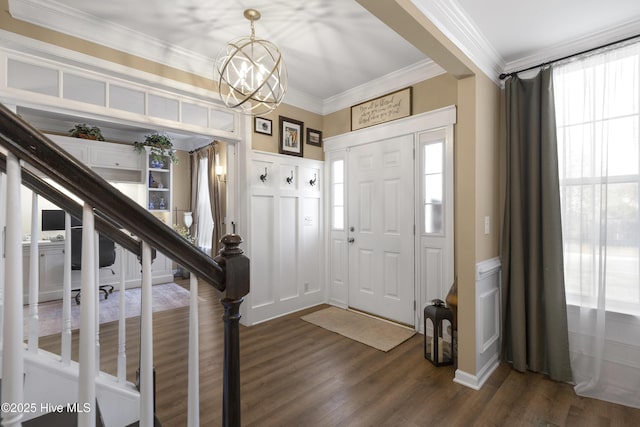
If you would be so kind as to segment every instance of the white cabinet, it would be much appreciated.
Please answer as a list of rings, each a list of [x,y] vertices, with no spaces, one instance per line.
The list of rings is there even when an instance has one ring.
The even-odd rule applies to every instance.
[[[131,146],[127,145],[107,143],[96,143],[92,145],[90,152],[90,165],[93,167],[103,167],[119,169],[127,169],[142,170],[143,166],[142,157],[133,150]]]
[[[47,135],[52,141],[59,145],[66,151],[91,168],[103,178],[111,182],[140,183],[144,182],[143,177],[146,166],[144,157],[133,150],[132,145],[89,140],[57,135]]]
[[[39,287],[39,301],[47,301],[62,298],[64,254],[64,242],[53,245],[49,242],[43,242],[38,249]],[[28,302],[30,272],[30,262],[31,256],[29,243],[23,246],[23,265],[24,303]]]

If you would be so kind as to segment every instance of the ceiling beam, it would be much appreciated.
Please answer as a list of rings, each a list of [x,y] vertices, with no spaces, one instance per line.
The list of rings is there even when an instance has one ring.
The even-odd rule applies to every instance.
[[[467,56],[452,42],[409,0],[380,1],[376,0],[355,0],[371,13],[400,35],[457,79],[464,78],[475,74],[475,68]]]

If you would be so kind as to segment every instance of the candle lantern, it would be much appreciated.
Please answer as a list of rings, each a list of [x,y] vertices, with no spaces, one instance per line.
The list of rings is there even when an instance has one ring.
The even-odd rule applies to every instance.
[[[424,309],[424,357],[429,360],[436,366],[452,365],[454,361],[453,332],[453,315],[451,310],[445,306],[443,300],[435,299],[431,305],[427,305]]]

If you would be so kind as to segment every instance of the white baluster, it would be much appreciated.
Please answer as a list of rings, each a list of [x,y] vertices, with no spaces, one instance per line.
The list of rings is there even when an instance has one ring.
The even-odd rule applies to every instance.
[[[69,365],[71,360],[71,342],[72,338],[71,321],[71,254],[72,250],[71,245],[71,216],[65,212],[65,232],[63,278],[63,296],[62,319],[61,346],[61,357],[64,364]]]
[[[38,307],[39,299],[39,247],[38,243],[39,239],[38,214],[38,195],[33,191],[32,196],[31,227],[30,260],[29,263],[29,298],[28,296],[29,305],[28,348],[30,352],[37,353],[38,349],[39,323]]]
[[[152,427],[154,423],[153,416],[153,338],[152,315],[152,292],[151,269],[151,248],[148,243],[143,242],[142,247],[142,278],[141,301],[140,364],[140,427]]]
[[[20,194],[21,170],[18,159],[12,154],[7,153],[7,181],[6,202],[4,206],[6,210],[5,255],[5,284],[3,322],[3,337],[2,380],[1,391],[3,403],[16,404],[22,404],[24,400],[23,317],[23,295],[22,252],[21,235],[22,229],[21,220],[22,210],[15,208],[21,206]],[[2,425],[6,427],[20,427],[23,414],[19,412],[7,412],[1,411]]]
[[[198,307],[198,283],[196,275],[192,273],[190,275],[190,300],[189,333],[188,378],[188,427],[197,427],[200,425],[199,416],[199,346]]]
[[[95,272],[94,270],[95,278],[95,298],[94,302],[95,306],[95,341],[96,351],[95,349],[96,362],[95,366],[96,370],[95,374],[98,375],[100,370],[100,322],[99,318],[100,314],[100,293],[99,289],[100,279],[99,242],[99,235],[96,231],[94,234],[95,256]]]
[[[95,324],[96,309],[95,256],[95,250],[94,215],[91,207],[85,204],[83,208],[82,258],[81,281],[81,291],[82,299],[80,319],[79,370],[79,406],[89,404],[92,410],[78,413],[78,427],[95,427],[95,409],[96,389],[95,385],[96,369],[96,345],[95,341],[96,337]]]
[[[125,251],[123,247],[118,246],[118,256],[120,260],[120,273],[119,296],[119,317],[118,340],[117,374],[119,383],[124,385],[126,381],[126,321],[125,278]]]

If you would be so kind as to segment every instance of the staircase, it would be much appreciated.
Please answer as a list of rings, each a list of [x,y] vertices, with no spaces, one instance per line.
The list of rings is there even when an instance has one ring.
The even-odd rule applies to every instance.
[[[174,231],[116,189],[6,108],[0,104],[0,207],[0,225],[4,231],[3,257],[0,261],[1,323],[2,403],[15,410],[1,412],[2,426],[95,426],[116,427],[161,425],[154,415],[154,393],[151,264],[155,250],[159,250],[191,273],[191,292],[189,344],[188,426],[199,426],[198,316],[197,295],[198,279],[213,286],[223,293],[225,343],[223,373],[223,426],[240,426],[239,329],[239,308],[243,298],[249,291],[249,261],[240,248],[242,238],[234,234],[223,236],[221,253],[214,259],[201,252]],[[30,266],[29,299],[28,340],[23,339],[23,294],[22,237],[20,183],[33,190],[32,217],[36,217],[38,198],[43,196],[67,212],[65,243],[70,241],[70,214],[82,220],[84,232],[82,246],[82,301],[80,319],[79,358],[77,362],[71,360],[71,278],[70,244],[65,249],[63,313],[60,354],[50,353],[38,348],[38,223],[32,220]],[[117,350],[117,376],[100,371],[100,339],[98,304],[96,232],[115,240],[121,257],[127,251],[132,252],[141,262],[140,362],[138,386],[126,380],[126,326],[124,310],[124,274],[121,274],[120,294],[119,343]],[[67,196],[66,192],[74,194],[83,201],[82,206]],[[54,181],[64,192],[52,187],[48,181]]]

